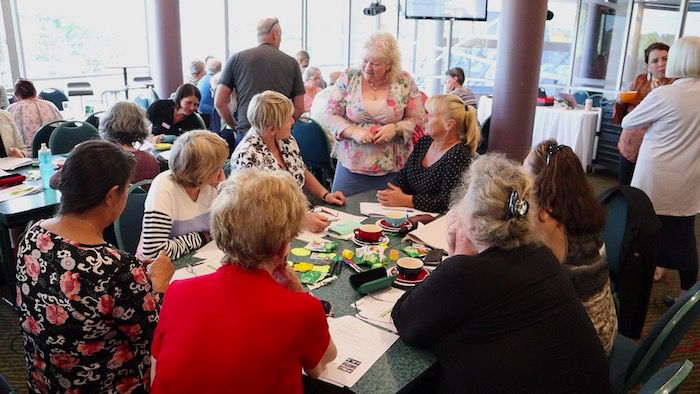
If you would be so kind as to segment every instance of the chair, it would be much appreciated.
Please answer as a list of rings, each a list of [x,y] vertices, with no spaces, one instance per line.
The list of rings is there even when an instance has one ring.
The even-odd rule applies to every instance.
[[[151,184],[152,180],[143,180],[130,186],[127,192],[128,194],[127,201],[124,209],[121,214],[114,223],[114,227],[118,248],[133,254],[135,253],[139,243],[141,234],[144,211],[144,206],[147,194],[146,187]]]
[[[83,103],[83,96],[92,96],[94,93],[91,86],[90,82],[68,82],[66,86],[67,86],[68,94],[69,97],[76,96],[80,96],[81,106],[81,112],[84,108]]]
[[[0,394],[13,394],[18,393],[12,387],[5,377],[0,372]]]
[[[43,125],[38,129],[33,138],[32,143],[32,157],[37,159],[39,149],[41,148],[41,144],[44,143],[49,144],[50,137],[56,128],[60,125],[66,121],[63,120],[56,120]]]
[[[39,93],[39,97],[45,100],[52,102],[56,106],[59,111],[63,111],[63,102],[68,101],[70,99],[60,90],[53,88],[48,88],[43,90]]]
[[[477,153],[481,154],[485,154],[488,149],[489,134],[490,126],[490,116],[484,122],[481,128],[481,139],[479,144],[477,148]]]
[[[609,357],[610,371],[610,378],[614,391],[620,393],[626,393],[637,385],[645,382],[655,373],[677,346],[694,323],[700,313],[700,281],[689,290],[668,310],[661,317],[654,325],[644,339],[638,344],[633,340],[618,333],[613,348]]]
[[[673,363],[665,367],[652,376],[646,384],[640,389],[640,394],[660,394],[675,393],[679,387],[691,372],[694,365],[691,361],[685,360],[682,362]]]
[[[201,116],[198,112],[193,112],[199,123],[202,130],[207,130],[206,124]]]
[[[317,179],[322,184],[327,187],[331,186],[335,171],[331,161],[327,138],[322,128],[317,122],[310,118],[300,118],[294,125],[292,129],[292,134],[297,141],[301,152],[302,158],[309,170]]]
[[[136,96],[138,97],[134,97],[132,101],[144,109],[148,109],[149,105],[149,101],[146,97],[140,96]]]
[[[585,91],[578,91],[573,94],[573,95],[578,105],[583,105],[585,104],[585,100],[589,98],[589,94]]]
[[[66,122],[58,126],[51,135],[49,141],[49,147],[53,154],[64,154],[69,152],[78,144],[85,141],[93,139],[100,139],[98,131],[94,126],[86,122],[73,121],[69,122]]]
[[[99,130],[99,128],[100,118],[105,111],[97,111],[99,112],[95,112],[89,116],[88,117],[85,121],[86,122],[92,125],[97,129]]]

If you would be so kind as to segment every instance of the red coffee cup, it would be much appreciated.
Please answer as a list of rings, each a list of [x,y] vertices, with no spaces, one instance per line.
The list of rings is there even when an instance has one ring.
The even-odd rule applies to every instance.
[[[354,234],[358,240],[368,242],[378,242],[382,235],[382,228],[375,224],[365,224],[354,230]]]

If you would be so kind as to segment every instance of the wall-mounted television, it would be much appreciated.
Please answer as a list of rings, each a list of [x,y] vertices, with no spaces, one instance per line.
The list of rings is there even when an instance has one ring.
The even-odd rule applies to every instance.
[[[487,17],[487,0],[405,0],[405,17],[411,19],[428,19],[451,20],[486,21]]]

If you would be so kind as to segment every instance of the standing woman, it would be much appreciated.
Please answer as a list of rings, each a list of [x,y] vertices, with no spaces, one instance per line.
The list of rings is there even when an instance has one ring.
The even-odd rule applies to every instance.
[[[195,85],[187,84],[182,84],[176,91],[174,100],[169,99],[157,100],[148,107],[147,112],[148,118],[152,124],[153,143],[163,142],[165,135],[169,135],[178,136],[187,131],[204,128],[195,114],[199,106],[201,99],[201,94]]]
[[[378,191],[377,196],[379,202],[386,206],[414,207],[423,211],[444,213],[448,210],[449,200],[453,190],[458,184],[463,173],[468,167],[475,155],[481,136],[476,117],[476,109],[464,104],[458,97],[450,95],[439,95],[428,99],[426,106],[428,117],[425,135],[417,143],[405,166],[385,190]]]
[[[400,53],[396,40],[390,33],[376,32],[365,43],[361,69],[351,69],[341,75],[336,82],[328,103],[326,125],[336,138],[335,150],[339,161],[336,171],[332,191],[341,191],[347,196],[369,190],[382,188],[395,177],[397,172],[403,167],[413,148],[412,137],[417,129],[421,129],[424,115],[423,102],[411,74],[400,70]]]
[[[631,84],[629,90],[637,92],[636,98],[628,102],[622,102],[619,98],[615,104],[613,121],[619,124],[626,115],[639,105],[648,94],[657,87],[667,85],[673,82],[676,78],[667,78],[666,74],[669,46],[663,43],[658,42],[650,45],[644,50],[644,62],[646,66],[647,72],[637,76]],[[637,157],[645,129],[642,127],[623,134],[620,139],[618,146],[621,155],[619,159],[618,180],[621,185],[630,185]]]
[[[29,392],[122,392],[147,393],[149,388],[150,348],[159,312],[156,293],[164,292],[174,271],[171,261],[164,253],[147,266],[130,255],[105,242],[102,236],[104,229],[120,215],[127,201],[127,191],[135,163],[134,157],[117,145],[106,141],[94,140],[81,143],[68,156],[61,174],[59,188],[62,199],[58,217],[41,221],[27,231],[18,246],[17,273],[17,300],[28,374]]]
[[[16,81],[14,88],[14,96],[17,101],[9,105],[7,109],[12,115],[19,130],[26,146],[32,146],[33,136],[41,126],[45,124],[53,121],[62,119],[60,112],[52,102],[37,97],[37,92],[35,87],[31,81],[21,78]]]
[[[622,121],[623,132],[620,139],[635,131],[629,129],[644,129],[643,139],[631,185],[644,191],[649,197],[662,224],[660,266],[679,270],[682,291],[688,290],[697,281],[698,265],[695,232],[695,217],[700,208],[700,110],[700,36],[681,37],[670,49],[666,75],[679,78],[671,84],[655,89],[631,112]],[[670,305],[675,300],[671,297],[665,297],[665,302]]]

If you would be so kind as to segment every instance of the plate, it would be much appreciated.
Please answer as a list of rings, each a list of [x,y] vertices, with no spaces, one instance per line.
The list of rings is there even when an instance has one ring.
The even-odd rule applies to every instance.
[[[406,287],[410,287],[414,286],[423,281],[426,277],[430,275],[430,271],[423,267],[418,275],[414,278],[410,279],[398,273],[398,268],[395,266],[389,270],[389,275],[397,275],[396,279],[394,283],[399,286]]]
[[[378,245],[384,243],[389,243],[389,239],[386,235],[382,235],[382,237],[376,242],[370,242],[364,241],[357,239],[358,238],[354,236],[353,235],[352,240],[355,244],[359,246],[374,245]]]
[[[381,227],[384,231],[393,232],[402,232],[410,230],[412,226],[412,223],[408,221],[404,222],[401,226],[397,227],[395,227],[391,225],[384,219],[379,219],[375,224]]]
[[[158,151],[162,151],[171,149],[172,145],[173,144],[167,143],[158,143],[154,145],[154,149]]]

